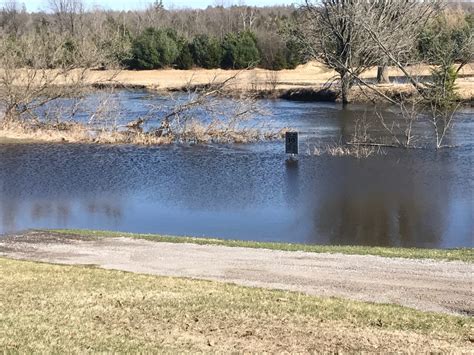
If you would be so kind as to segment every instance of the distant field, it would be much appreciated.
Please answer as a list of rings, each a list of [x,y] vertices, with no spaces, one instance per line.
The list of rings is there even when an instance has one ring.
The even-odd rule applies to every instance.
[[[134,71],[126,70],[118,72],[114,79],[114,83],[126,86],[137,87],[166,91],[171,90],[179,90],[188,86],[203,85],[223,81],[233,76],[238,75],[228,89],[237,91],[276,92],[283,92],[294,89],[319,89],[337,79],[337,73],[318,62],[310,62],[291,70],[271,71],[259,68],[239,71],[235,70],[209,69],[178,70],[170,69]],[[458,91],[462,99],[471,101],[474,97],[474,62],[463,68],[457,81]],[[391,83],[379,86],[379,90],[390,96],[401,92],[406,93],[414,90],[410,84]],[[89,81],[96,83],[113,75],[110,71],[95,71],[89,73]],[[426,76],[430,75],[431,66],[414,66],[407,69],[411,74],[417,76]],[[378,74],[376,68],[372,68],[361,75],[363,79],[374,80]],[[356,102],[367,100],[366,95],[361,95],[359,88],[354,88],[352,100]],[[403,73],[398,68],[390,68],[389,75],[393,77],[403,77]]]
[[[86,82],[101,87],[101,85],[115,85],[133,88],[145,88],[160,91],[169,91],[180,90],[189,87],[221,82],[232,77],[236,76],[226,88],[231,91],[278,92],[283,92],[294,89],[320,89],[324,86],[334,82],[338,77],[336,72],[317,62],[313,61],[299,66],[295,69],[287,69],[279,71],[272,71],[258,68],[246,70],[201,69],[181,70],[171,69],[149,70],[122,70],[118,71],[100,70],[87,71]],[[474,62],[463,68],[457,81],[458,91],[463,99],[468,100],[474,98]],[[395,83],[379,85],[379,90],[389,95],[393,95],[399,92],[406,92],[414,90],[410,84]],[[407,71],[416,76],[430,76],[431,66],[410,66]],[[361,74],[361,78],[368,80],[374,80],[377,75],[377,69],[373,68]],[[353,101],[367,100],[366,96],[360,94],[358,88],[353,89]],[[393,67],[388,70],[391,77],[404,77],[403,73],[397,68]],[[71,80],[59,77],[55,80],[61,85]],[[21,81],[17,84],[22,85]]]

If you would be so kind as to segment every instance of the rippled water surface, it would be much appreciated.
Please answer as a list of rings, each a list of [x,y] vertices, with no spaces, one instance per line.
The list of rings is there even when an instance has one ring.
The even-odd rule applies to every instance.
[[[272,120],[276,126],[293,126],[302,133],[301,154],[297,163],[287,163],[282,142],[227,146],[200,146],[180,145],[153,147],[41,144],[0,144],[0,234],[30,228],[84,228],[181,235],[208,236],[237,239],[328,244],[435,247],[473,247],[473,220],[472,129],[474,122],[472,109],[464,109],[448,141],[458,147],[437,152],[432,149],[401,150],[393,149],[382,155],[363,160],[308,155],[313,146],[347,139],[352,133],[355,120],[371,110],[360,105],[345,109],[335,104],[268,101],[267,105],[273,113]],[[136,92],[124,95],[125,105],[138,112],[144,101]],[[381,127],[374,123],[370,133],[383,135]],[[420,125],[417,129],[420,135],[429,136],[427,127]]]

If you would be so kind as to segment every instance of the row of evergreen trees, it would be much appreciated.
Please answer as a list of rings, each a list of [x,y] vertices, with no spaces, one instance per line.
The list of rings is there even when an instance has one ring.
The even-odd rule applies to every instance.
[[[162,29],[148,28],[132,40],[131,49],[128,58],[122,60],[126,67],[130,69],[156,69],[170,67],[181,69],[189,69],[193,67],[199,67],[209,69],[219,68],[226,69],[242,69],[260,66],[262,52],[255,34],[250,31],[243,31],[236,33],[229,33],[221,40],[215,37],[204,34],[198,35],[189,41],[179,36],[174,29]],[[287,46],[276,54],[272,62],[266,68],[277,70],[295,67],[302,62],[294,45],[287,42]]]

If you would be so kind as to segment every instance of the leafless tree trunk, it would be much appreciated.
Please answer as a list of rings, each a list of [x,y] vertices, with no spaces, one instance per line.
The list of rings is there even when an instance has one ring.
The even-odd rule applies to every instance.
[[[390,83],[390,78],[388,72],[388,67],[385,65],[381,65],[383,66],[378,66],[377,71],[377,83],[382,84],[386,84]]]

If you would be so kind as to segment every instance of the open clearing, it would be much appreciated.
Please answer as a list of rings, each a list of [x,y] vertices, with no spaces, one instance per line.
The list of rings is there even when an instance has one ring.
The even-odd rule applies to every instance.
[[[287,90],[297,88],[318,88],[337,78],[337,73],[319,62],[312,61],[294,68],[275,72],[259,68],[247,70],[202,69],[182,70],[169,69],[136,71],[130,70],[123,70],[115,74],[109,71],[94,71],[90,73],[88,78],[93,82],[107,81],[109,77],[114,77],[113,82],[124,85],[139,86],[159,90],[174,90],[193,85],[203,85],[223,81],[233,76],[238,75],[234,85],[236,90],[250,90],[259,91],[272,89],[281,90]],[[460,95],[465,99],[471,99],[474,95],[474,63],[470,63],[462,69],[460,73],[461,77],[457,80]],[[411,74],[417,76],[429,76],[431,72],[431,67],[425,65],[421,66],[412,66],[406,69]],[[378,86],[382,91],[405,90],[411,90],[411,85],[393,83]],[[377,68],[373,68],[360,75],[364,79],[375,79],[377,75]],[[403,71],[395,67],[391,67],[388,74],[393,78],[404,77]]]
[[[53,265],[5,259],[0,258],[0,347],[3,351],[24,353],[39,352],[57,353],[109,351],[121,352],[138,351],[184,351],[227,352],[231,351],[276,352],[354,351],[401,352],[443,351],[468,354],[472,349],[473,318],[422,312],[393,305],[380,305],[330,298],[317,298],[298,293],[244,287],[223,283],[153,276],[86,267]]]
[[[0,255],[12,258],[64,264],[96,265],[102,268],[157,275],[184,277],[227,282],[242,285],[303,292],[310,295],[342,297],[357,300],[381,303],[393,303],[422,310],[464,315],[474,315],[474,303],[472,291],[474,264],[457,261],[420,260],[397,258],[387,258],[369,255],[352,255],[259,249],[211,245],[179,244],[128,238],[109,238],[62,234],[50,232],[31,232],[23,235],[9,237],[0,242]]]
[[[145,88],[162,92],[181,90],[192,87],[219,83],[235,77],[227,86],[228,90],[238,93],[245,92],[266,92],[270,91],[283,92],[294,89],[300,90],[307,89],[319,90],[330,84],[334,84],[338,76],[335,71],[316,61],[311,61],[296,68],[277,71],[273,71],[257,68],[245,70],[204,69],[198,68],[187,70],[166,69],[152,70],[86,70],[85,83],[100,86],[117,85],[132,88]],[[474,99],[474,63],[470,63],[461,69],[460,76],[456,81],[459,95],[465,102]],[[378,90],[390,96],[402,93],[412,93],[414,90],[411,84],[397,82],[398,79],[404,77],[403,71],[395,67],[390,67],[388,71],[394,82],[388,84],[377,85]],[[432,66],[422,65],[414,65],[406,68],[407,72],[416,77],[427,77],[431,75]],[[364,94],[355,86],[350,100],[354,102],[372,102],[367,98],[367,94],[375,100],[381,100],[376,96],[370,95],[371,91],[366,89]],[[377,76],[377,68],[371,68],[360,75],[363,80],[374,80]],[[68,84],[70,78],[55,78],[56,83],[60,85]]]

